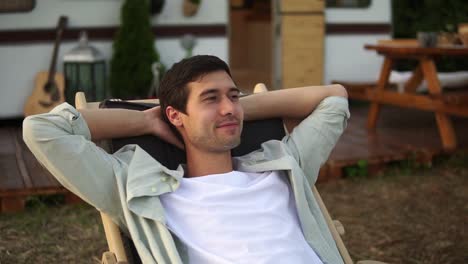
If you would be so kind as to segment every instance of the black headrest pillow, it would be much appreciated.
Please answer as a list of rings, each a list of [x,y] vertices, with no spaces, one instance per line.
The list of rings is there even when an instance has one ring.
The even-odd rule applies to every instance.
[[[141,147],[153,157],[169,169],[176,169],[180,163],[186,163],[185,153],[184,151],[162,140],[155,136],[146,135],[142,136],[114,139],[111,142],[111,151],[113,152],[128,144],[137,144]],[[232,156],[241,156],[258,149],[263,142],[273,139],[282,139],[285,134],[282,121],[281,119],[264,119],[266,120],[249,121],[245,121],[243,125],[243,130],[241,136],[241,144],[230,152]],[[100,104],[100,108],[119,108],[137,110],[142,111],[150,108],[156,106],[156,104],[138,103],[110,100],[105,100]]]

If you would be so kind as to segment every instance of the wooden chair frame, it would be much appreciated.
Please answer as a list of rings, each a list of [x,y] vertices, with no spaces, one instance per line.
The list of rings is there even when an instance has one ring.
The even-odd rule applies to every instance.
[[[103,264],[124,264],[129,263],[125,251],[124,243],[121,234],[121,232],[117,224],[115,224],[107,214],[101,212],[101,216],[107,241],[108,243],[109,250],[103,254],[102,261]],[[354,263],[351,258],[348,251],[345,246],[341,237],[345,232],[343,225],[337,220],[332,220],[330,215],[318,191],[314,185],[312,189],[314,196],[326,221],[330,231],[334,239],[338,249],[345,264],[352,264]],[[84,92],[77,92],[75,99],[75,104],[77,109],[99,109],[99,102],[93,102],[87,103]],[[254,87],[254,93],[262,92],[266,92],[267,88],[264,84],[260,83]],[[146,100],[132,100],[129,102],[142,103],[158,103],[158,100],[154,99],[148,99]],[[384,264],[386,263],[370,260],[356,262],[359,264]]]

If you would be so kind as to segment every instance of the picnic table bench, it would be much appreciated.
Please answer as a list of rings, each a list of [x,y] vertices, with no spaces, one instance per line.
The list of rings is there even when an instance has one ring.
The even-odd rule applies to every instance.
[[[355,84],[343,82],[339,82],[347,88],[350,98],[366,100],[370,101],[371,103],[368,115],[367,126],[368,130],[375,130],[379,116],[380,109],[383,104],[386,104],[434,112],[441,141],[445,151],[453,151],[457,145],[457,141],[451,120],[449,115],[455,115],[464,117],[468,117],[468,94],[466,91],[451,93],[444,92],[437,75],[437,71],[434,60],[438,57],[443,56],[468,56],[468,47],[451,45],[452,46],[421,47],[416,40],[384,40],[372,45],[365,45],[364,48],[368,50],[372,50],[385,57],[384,58],[379,78],[376,84]],[[411,59],[419,61],[416,67],[413,71],[411,78],[405,83],[403,92],[400,92],[388,89],[390,75],[394,62],[401,59]],[[428,88],[428,94],[416,93],[416,90],[423,80],[426,80]]]

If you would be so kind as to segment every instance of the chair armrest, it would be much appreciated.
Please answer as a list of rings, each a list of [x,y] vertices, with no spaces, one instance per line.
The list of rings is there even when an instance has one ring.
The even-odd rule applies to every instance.
[[[114,253],[109,251],[103,253],[101,263],[104,264],[128,264],[128,262],[124,261],[119,261],[118,263]]]
[[[107,214],[101,212],[101,217],[106,237],[108,243],[109,249],[118,263],[127,263],[127,258],[121,234],[119,228],[111,219]]]
[[[353,264],[353,262],[350,256],[348,251],[345,246],[337,229],[335,224],[331,218],[325,205],[322,199],[315,186],[312,186],[312,190],[313,194],[322,213],[333,237],[335,241],[337,247],[345,264]]]
[[[336,229],[340,236],[343,236],[345,234],[345,230],[343,225],[342,224],[339,220],[333,220],[334,226],[335,224]]]
[[[389,264],[387,263],[378,261],[370,260],[361,260],[363,261],[359,261],[355,264]]]
[[[122,238],[119,228],[112,220],[107,214],[101,212],[101,216],[104,229],[110,252],[104,252],[102,259],[102,263],[110,264],[119,263],[128,263]],[[77,109],[98,109],[100,103],[87,103],[85,95],[83,92],[77,92],[75,98],[75,104]]]

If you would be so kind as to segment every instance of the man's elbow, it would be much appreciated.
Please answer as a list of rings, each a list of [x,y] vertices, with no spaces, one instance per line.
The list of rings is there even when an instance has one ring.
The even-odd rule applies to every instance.
[[[31,147],[31,145],[35,143],[36,139],[35,127],[34,120],[34,116],[27,116],[23,121],[22,128],[23,140],[30,149]]]
[[[343,85],[339,84],[333,84],[331,88],[331,95],[334,96],[340,96],[346,98],[348,98],[348,94],[346,89]]]
[[[53,127],[48,124],[41,119],[41,115],[34,115],[26,117],[23,121],[22,130],[23,140],[29,148],[30,150],[38,148],[42,143],[49,142],[51,138],[50,132],[48,128]]]

